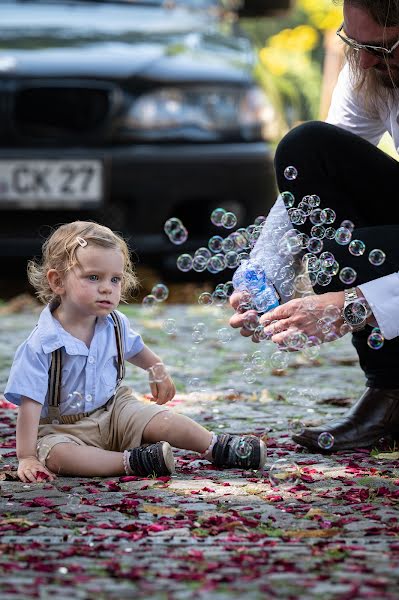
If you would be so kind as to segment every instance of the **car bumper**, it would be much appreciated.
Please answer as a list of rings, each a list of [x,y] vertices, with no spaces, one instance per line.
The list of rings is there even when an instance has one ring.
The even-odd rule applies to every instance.
[[[236,211],[239,221],[238,226],[248,226],[259,214],[266,214],[275,200],[276,188],[273,166],[273,151],[267,143],[258,142],[234,144],[199,144],[115,146],[107,148],[36,148],[0,149],[0,160],[66,160],[91,159],[103,161],[104,169],[104,197],[102,203],[94,208],[66,204],[57,208],[41,207],[39,202],[28,208],[16,204],[0,206],[0,257],[29,257],[39,253],[41,245],[53,227],[61,223],[79,219],[94,220],[121,232],[128,240],[131,248],[141,257],[179,254],[183,251],[190,251],[207,241],[207,236],[220,232],[209,221],[210,211],[219,206]],[[170,216],[181,217],[189,232],[189,240],[181,247],[174,247],[163,232],[163,224]]]

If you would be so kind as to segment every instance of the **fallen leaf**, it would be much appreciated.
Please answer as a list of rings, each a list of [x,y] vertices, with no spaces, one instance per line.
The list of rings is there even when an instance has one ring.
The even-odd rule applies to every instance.
[[[27,526],[32,526],[35,524],[34,523],[25,519],[21,518],[7,518],[0,521],[0,526],[2,525],[9,524],[13,524]]]
[[[379,453],[374,455],[374,458],[382,459],[393,460],[399,459],[399,451],[395,451],[397,452],[385,452]]]
[[[284,532],[284,537],[307,538],[313,538],[311,537],[320,538],[332,537],[342,532],[340,528],[331,528],[329,529],[320,529],[298,530],[299,531],[292,530],[288,530]]]
[[[174,516],[180,512],[181,512],[180,509],[171,507],[153,505],[151,504],[145,504],[141,507],[145,512],[150,513],[154,515],[165,516]]]

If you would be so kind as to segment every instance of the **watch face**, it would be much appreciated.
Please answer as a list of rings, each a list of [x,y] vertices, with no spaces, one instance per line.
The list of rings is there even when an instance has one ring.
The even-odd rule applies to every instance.
[[[355,326],[362,324],[366,320],[368,312],[365,304],[358,300],[351,303],[347,305],[344,309],[344,315],[346,320],[350,325]]]

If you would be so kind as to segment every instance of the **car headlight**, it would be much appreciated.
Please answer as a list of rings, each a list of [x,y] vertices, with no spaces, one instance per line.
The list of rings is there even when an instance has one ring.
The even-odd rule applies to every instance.
[[[193,88],[163,88],[142,95],[133,101],[119,128],[120,133],[143,139],[175,139],[180,138],[202,140],[217,140],[227,136],[238,136],[248,139],[270,138],[276,119],[275,110],[264,92],[259,87],[244,88],[197,87]]]

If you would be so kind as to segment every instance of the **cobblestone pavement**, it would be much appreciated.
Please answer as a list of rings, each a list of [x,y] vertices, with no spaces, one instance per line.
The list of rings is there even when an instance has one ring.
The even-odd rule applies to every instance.
[[[399,561],[398,514],[399,491],[398,454],[388,441],[381,441],[379,449],[333,454],[311,454],[292,443],[289,433],[290,418],[316,424],[343,413],[362,390],[364,380],[348,337],[323,347],[319,356],[311,360],[300,353],[291,353],[288,367],[276,370],[275,347],[268,342],[256,345],[227,327],[230,310],[165,304],[152,311],[133,305],[125,308],[133,326],[143,333],[146,342],[165,359],[179,390],[172,409],[187,414],[216,432],[254,433],[267,439],[268,457],[264,471],[218,470],[192,453],[176,451],[177,473],[172,478],[144,479],[133,477],[109,478],[58,478],[55,482],[26,485],[11,478],[16,466],[14,429],[17,411],[2,402],[1,415],[0,582],[1,598],[114,599],[146,598],[183,600],[187,598],[307,599],[398,598]],[[37,311],[0,316],[0,391],[4,388],[13,353],[37,320]],[[298,466],[298,479],[271,486],[270,472],[281,457]],[[140,394],[148,393],[146,374],[128,365],[127,380]],[[169,335],[163,329],[174,324],[166,319],[176,320],[177,332]]]

